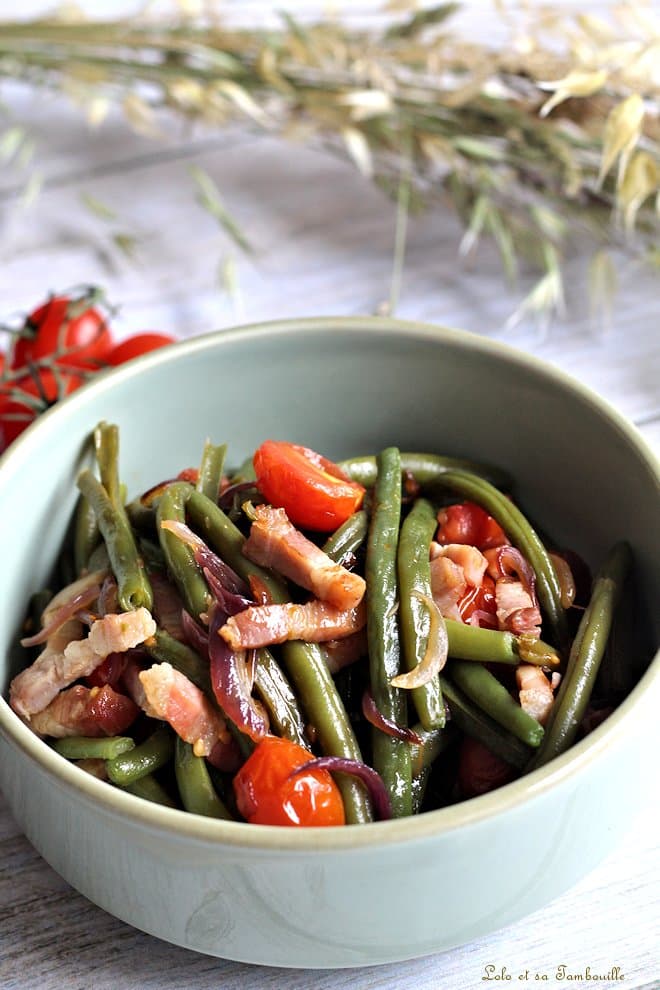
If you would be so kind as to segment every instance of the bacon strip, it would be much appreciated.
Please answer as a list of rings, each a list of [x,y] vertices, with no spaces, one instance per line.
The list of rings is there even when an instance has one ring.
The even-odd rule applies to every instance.
[[[283,509],[261,504],[254,509],[255,516],[249,536],[243,547],[243,553],[251,560],[265,567],[273,568],[313,594],[317,598],[343,610],[355,608],[361,601],[366,591],[366,584],[363,578],[336,563],[292,525]]]
[[[68,689],[60,692],[46,708],[33,716],[30,723],[31,728],[39,735],[60,738],[79,735],[92,737],[113,736],[126,730],[138,715],[139,709],[130,698],[116,692],[108,685],[102,687],[90,688],[80,685],[76,685]]]
[[[17,675],[10,684],[10,704],[17,713],[29,721],[31,716],[43,710],[55,698],[59,691],[80,678],[90,675],[109,653],[122,652],[140,644],[155,634],[156,625],[148,609],[140,608],[131,612],[109,615],[94,621],[86,639],[78,640],[82,625],[76,620],[68,620],[49,640],[44,650],[32,665]]]
[[[219,633],[234,650],[258,648],[291,640],[303,640],[309,642],[324,642],[349,636],[363,628],[366,622],[366,607],[363,601],[357,607],[345,610],[338,609],[324,602],[315,599],[303,604],[287,603],[274,605],[252,606],[229,618]]]
[[[526,664],[520,664],[516,670],[516,681],[519,691],[519,701],[522,708],[542,725],[547,723],[554,700],[553,688],[543,671],[537,666]]]
[[[167,721],[181,739],[191,744],[196,756],[209,756],[218,742],[228,742],[230,737],[225,720],[207,698],[187,677],[168,663],[161,663],[141,672],[139,676],[146,698],[144,709],[147,715]]]

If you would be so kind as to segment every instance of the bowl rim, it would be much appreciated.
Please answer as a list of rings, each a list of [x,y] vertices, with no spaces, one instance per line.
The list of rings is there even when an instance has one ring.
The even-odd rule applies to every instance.
[[[586,738],[549,763],[492,792],[418,816],[349,827],[294,829],[217,820],[153,804],[99,781],[60,756],[30,730],[0,696],[0,740],[15,745],[46,774],[110,816],[184,839],[228,847],[313,854],[319,851],[346,851],[414,842],[475,825],[541,797],[578,776],[627,734],[635,719],[638,701],[651,687],[660,688],[660,649],[637,685],[610,716]],[[653,475],[660,493],[660,462],[636,428],[607,400],[553,364],[501,341],[467,331],[426,323],[371,316],[329,317],[266,321],[214,331],[182,340],[98,376],[37,419],[0,458],[0,490],[5,476],[20,470],[21,463],[29,459],[41,432],[54,430],[95,396],[112,389],[115,384],[176,360],[183,349],[190,354],[252,338],[297,333],[324,334],[331,330],[417,337],[496,357],[530,371],[564,391],[571,392],[616,427]]]

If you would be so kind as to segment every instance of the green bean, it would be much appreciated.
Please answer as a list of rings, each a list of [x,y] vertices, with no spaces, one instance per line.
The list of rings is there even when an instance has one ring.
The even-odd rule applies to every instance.
[[[214,818],[229,820],[233,818],[213,787],[204,758],[194,755],[193,746],[177,737],[175,747],[175,774],[179,792],[184,809],[188,812]]]
[[[118,585],[118,597],[121,608],[126,612],[142,606],[150,610],[153,604],[153,596],[143,563],[138,553],[133,534],[124,512],[113,504],[106,490],[90,470],[83,470],[78,478],[78,486],[83,495],[87,498],[95,513],[110,559],[110,563]]]
[[[216,503],[217,501],[223,474],[223,470],[227,449],[227,444],[214,445],[208,440],[204,447],[196,489]]]
[[[425,453],[409,452],[401,452],[401,471],[410,473],[420,485],[425,486],[438,480],[446,471],[464,470],[487,480],[497,487],[508,491],[511,487],[511,479],[508,473],[497,467],[469,460]],[[339,466],[355,481],[371,488],[375,484],[377,475],[376,457],[372,456],[352,457],[340,462]]]
[[[424,499],[417,499],[401,527],[397,558],[397,572],[399,587],[400,608],[399,613],[403,669],[410,671],[417,667],[425,655],[429,638],[430,620],[428,609],[418,595],[423,595],[428,601],[431,597],[430,545],[437,527],[437,519],[432,505]],[[410,690],[411,698],[423,727],[428,730],[443,727],[445,723],[445,710],[438,678],[436,677],[424,685]]]
[[[119,786],[125,786],[153,772],[166,764],[172,759],[174,752],[174,744],[173,735],[168,727],[161,726],[142,743],[129,752],[120,755],[106,762],[106,768],[110,781]]]
[[[362,755],[350,720],[319,646],[298,641],[290,641],[283,644],[282,652],[285,668],[303,704],[306,716],[316,732],[323,754],[342,757],[362,761]],[[372,820],[370,804],[362,785],[352,777],[337,773],[337,782],[343,797],[347,824],[357,824]]]
[[[99,468],[101,483],[105,489],[112,504],[117,510],[122,504],[119,474],[119,431],[116,425],[102,421],[96,427],[93,435],[96,457]]]
[[[514,545],[519,549],[531,566],[536,576],[536,589],[540,603],[544,611],[558,645],[563,648],[568,640],[568,630],[565,611],[561,601],[561,590],[556,572],[541,540],[525,516],[510,500],[487,481],[468,472],[460,470],[451,470],[438,477],[438,482],[443,488],[447,488],[478,503],[498,522]]]
[[[399,451],[393,447],[384,450],[377,458],[378,472],[367,545],[365,576],[367,583],[367,630],[371,692],[376,706],[384,717],[403,727],[407,720],[405,691],[392,687],[390,680],[400,672],[400,648],[397,615],[398,593],[396,571],[397,549],[401,508],[401,463]],[[410,747],[406,742],[391,736],[374,727],[372,733],[373,766],[380,773],[390,796],[393,817],[402,817],[412,813]]]
[[[155,777],[149,773],[127,784],[121,785],[122,789],[136,796],[154,803],[173,808],[177,808],[177,805]]]
[[[267,589],[273,602],[282,603],[290,600],[285,583],[268,570],[254,563],[242,554],[242,549],[245,539],[240,530],[218,506],[200,492],[192,491],[187,502],[186,509],[194,528],[210,547],[216,551],[227,564],[246,580],[253,576],[257,577]]]
[[[209,590],[201,569],[195,560],[193,550],[177,536],[168,530],[161,528],[164,520],[186,523],[186,506],[193,489],[187,482],[175,482],[167,486],[159,500],[156,515],[159,541],[165,557],[168,569],[178,588],[188,612],[197,619],[208,609],[210,598]]]
[[[131,737],[108,737],[102,738],[92,737],[74,736],[55,740],[52,744],[52,748],[60,755],[70,760],[95,759],[110,760],[134,749],[135,743]]]
[[[86,497],[81,494],[78,499],[75,514],[73,541],[74,564],[78,576],[88,567],[89,559],[93,551],[102,539],[95,512]]]
[[[335,562],[340,562],[349,556],[357,554],[366,537],[368,529],[368,516],[365,510],[358,510],[329,537],[322,547],[323,551]]]
[[[530,747],[537,748],[543,739],[544,731],[540,723],[526,712],[512,697],[508,690],[482,664],[453,660],[450,665],[448,674],[461,690],[496,722]]]
[[[517,637],[512,633],[469,625],[456,620],[445,619],[449,645],[449,657],[471,661],[499,663],[516,666],[522,661],[539,666],[559,667],[559,658],[554,648],[540,640],[534,640],[523,637]]]
[[[531,750],[511,733],[505,730],[469,699],[451,682],[444,675],[440,675],[441,684],[443,695],[449,706],[453,723],[460,731],[482,743],[493,753],[515,768],[522,770],[528,765]]]
[[[567,668],[548,720],[544,741],[532,764],[532,768],[537,768],[564,752],[573,744],[588,705],[591,694],[606,647],[616,609],[627,574],[631,567],[632,557],[629,545],[623,542],[615,545],[595,580],[591,598],[580,623],[570,654]]]
[[[309,745],[305,735],[305,726],[296,697],[287,679],[270,651],[266,649],[259,650],[255,673],[255,690],[268,712],[271,726],[276,729],[277,734],[306,747]]]

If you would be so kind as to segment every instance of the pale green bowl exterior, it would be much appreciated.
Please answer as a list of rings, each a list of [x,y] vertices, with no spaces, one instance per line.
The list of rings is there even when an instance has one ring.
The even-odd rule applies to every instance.
[[[19,825],[44,858],[73,886],[116,917],[161,938],[205,953],[248,962],[301,967],[347,967],[412,958],[468,942],[538,909],[590,870],[611,849],[645,802],[657,746],[660,658],[613,716],[567,755],[492,794],[413,819],[340,829],[294,830],[218,822],[151,805],[85,775],[38,740],[0,699],[0,783]],[[370,318],[308,320],[238,329],[198,338],[152,355],[97,380],[41,419],[0,461],[0,517],[3,521],[0,587],[0,649],[3,693],[11,675],[7,658],[29,595],[46,581],[75,503],[75,474],[85,457],[83,441],[100,418],[120,424],[122,473],[131,494],[198,461],[203,440],[228,441],[236,464],[266,437],[296,440],[337,458],[390,445],[490,460],[512,471],[525,508],[565,545],[574,547],[597,565],[616,538],[628,538],[634,549],[648,603],[656,616],[660,585],[659,471],[656,460],[630,425],[598,398],[554,369],[502,345],[458,331]]]

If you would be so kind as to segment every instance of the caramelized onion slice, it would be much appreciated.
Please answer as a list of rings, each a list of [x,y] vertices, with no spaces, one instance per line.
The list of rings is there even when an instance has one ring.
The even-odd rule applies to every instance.
[[[563,557],[554,553],[550,553],[549,556],[557,576],[560,588],[560,598],[562,606],[566,609],[570,608],[574,603],[576,595],[576,583],[570,566],[567,560]]]
[[[438,607],[431,597],[419,591],[413,591],[412,594],[422,602],[427,608],[430,620],[427,648],[424,656],[418,665],[412,670],[396,676],[390,680],[391,685],[398,688],[411,689],[423,686],[431,681],[444,668],[448,654],[448,638],[445,621]]]
[[[372,725],[386,734],[401,741],[410,743],[416,745],[421,745],[422,741],[419,735],[413,730],[407,727],[400,726],[389,718],[386,718],[378,708],[369,690],[366,690],[363,695],[361,704],[362,712],[366,720]]]

